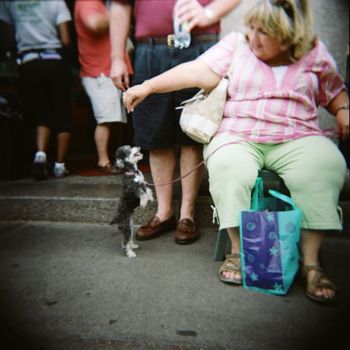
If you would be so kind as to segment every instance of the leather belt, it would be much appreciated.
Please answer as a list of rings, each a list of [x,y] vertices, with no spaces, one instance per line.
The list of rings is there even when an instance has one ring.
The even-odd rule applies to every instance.
[[[61,50],[55,49],[36,49],[32,50],[28,50],[18,54],[17,60],[17,64],[20,65],[29,62],[33,60],[42,59],[46,60],[48,59],[61,60],[62,58],[60,51]]]
[[[136,43],[139,44],[147,44],[162,45],[166,45],[169,47],[174,47],[174,36],[175,35],[171,34],[170,35],[163,37],[152,37],[142,38],[136,39]],[[219,34],[200,34],[196,35],[192,35],[191,38],[191,43],[200,43],[218,41],[219,39]]]

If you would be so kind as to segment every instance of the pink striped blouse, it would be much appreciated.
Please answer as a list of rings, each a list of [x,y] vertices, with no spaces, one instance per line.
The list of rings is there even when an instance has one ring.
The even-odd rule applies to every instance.
[[[319,126],[317,111],[318,106],[327,106],[335,96],[345,89],[345,85],[336,70],[336,65],[323,43],[319,41],[311,51],[297,62],[289,65],[280,84],[276,80],[272,68],[257,58],[251,51],[243,35],[238,33],[230,33],[217,44],[203,54],[199,58],[208,64],[213,71],[222,77],[226,74],[232,59],[234,64],[228,89],[228,99],[225,106],[223,122],[217,134],[244,134],[249,140],[262,143],[277,143],[312,135],[322,135],[323,133]]]

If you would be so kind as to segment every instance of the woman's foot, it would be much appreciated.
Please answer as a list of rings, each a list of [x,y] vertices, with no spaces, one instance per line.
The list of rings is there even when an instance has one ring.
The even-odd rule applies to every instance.
[[[324,273],[320,266],[316,265],[307,265],[303,267],[303,273],[306,283],[306,293],[307,297],[316,302],[324,304],[331,304],[335,302],[337,298],[337,290],[335,286],[331,281]]]
[[[233,254],[226,255],[226,259],[223,265],[220,267],[219,272],[219,277],[221,281],[226,283],[238,285],[242,285],[241,265],[240,262],[240,254],[238,253],[231,253]]]

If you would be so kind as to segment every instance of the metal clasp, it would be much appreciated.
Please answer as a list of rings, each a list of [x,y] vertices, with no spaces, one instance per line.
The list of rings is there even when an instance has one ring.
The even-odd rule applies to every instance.
[[[168,47],[174,47],[175,39],[175,38],[174,34],[169,34],[167,37],[167,43]]]

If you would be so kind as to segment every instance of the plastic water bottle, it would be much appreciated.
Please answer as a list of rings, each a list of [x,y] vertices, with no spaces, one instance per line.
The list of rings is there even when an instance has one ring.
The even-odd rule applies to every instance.
[[[174,16],[173,22],[174,30],[174,47],[180,49],[187,48],[190,46],[191,40],[191,35],[188,29],[188,23],[187,21],[182,23],[180,23],[178,17]]]

